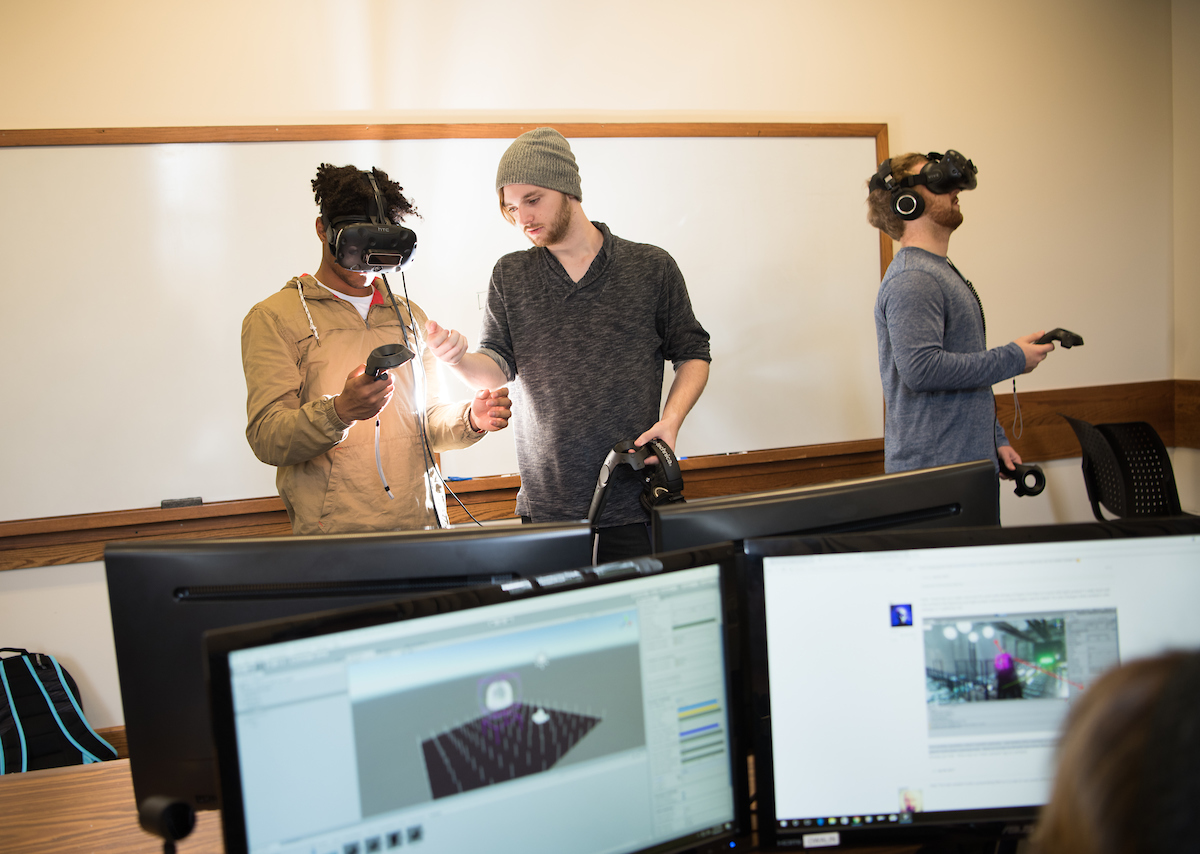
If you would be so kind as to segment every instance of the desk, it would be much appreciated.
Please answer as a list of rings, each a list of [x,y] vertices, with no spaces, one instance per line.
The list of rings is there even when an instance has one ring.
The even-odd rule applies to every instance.
[[[128,758],[95,764],[55,768],[0,776],[0,850],[8,854],[60,854],[64,852],[121,852],[127,854],[161,854],[162,840],[145,832],[138,823]],[[192,834],[177,844],[179,854],[221,854],[223,850],[219,811],[201,811]]]
[[[123,854],[161,854],[162,840],[145,832],[138,823],[128,758],[84,766],[73,766],[0,776],[0,852],[7,854],[61,854],[65,852],[119,852]],[[177,844],[178,854],[223,854],[219,811],[200,811],[192,834]],[[857,850],[874,854],[914,854],[916,845]]]

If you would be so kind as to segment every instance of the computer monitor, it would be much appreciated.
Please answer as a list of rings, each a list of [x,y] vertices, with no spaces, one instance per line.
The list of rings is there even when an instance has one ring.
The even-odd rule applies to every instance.
[[[199,809],[217,809],[219,802],[202,666],[201,637],[204,630],[370,602],[415,592],[509,580],[529,572],[580,567],[591,564],[592,531],[585,523],[496,526],[402,533],[246,539],[112,543],[105,550],[106,573],[126,731],[135,795],[139,803],[153,794],[175,797]]]
[[[363,608],[208,633],[205,639],[223,798],[222,817],[226,852],[453,852],[474,851],[567,854],[739,850],[746,840],[745,756],[730,698],[736,587],[730,573],[734,551],[722,549],[641,559]]]
[[[656,507],[651,512],[652,544],[655,553],[756,537],[839,531],[996,525],[999,517],[997,477],[992,461],[977,461],[947,466],[770,491],[699,499]]]
[[[745,543],[754,715],[757,719],[755,751],[759,833],[765,847],[806,849],[881,843],[965,846],[951,850],[994,850],[998,838],[1026,831],[1049,796],[1057,738],[1069,707],[1105,671],[1119,663],[1177,648],[1200,648],[1200,518],[1189,521],[918,532],[752,540]]]

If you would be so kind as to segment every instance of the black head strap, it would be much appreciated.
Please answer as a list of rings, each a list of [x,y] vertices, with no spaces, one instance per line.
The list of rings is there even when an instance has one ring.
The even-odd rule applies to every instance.
[[[363,170],[359,173],[369,182],[373,195],[372,200],[368,202],[367,213],[369,221],[374,224],[383,226],[394,225],[386,216],[387,206],[380,188],[372,171]],[[336,252],[336,238],[339,227],[345,224],[363,222],[362,214],[356,213],[331,219],[327,216],[321,215],[326,227],[326,239],[330,249]]]

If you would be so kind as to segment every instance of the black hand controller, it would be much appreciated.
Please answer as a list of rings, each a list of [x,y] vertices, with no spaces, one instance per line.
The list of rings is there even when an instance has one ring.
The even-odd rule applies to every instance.
[[[1037,339],[1034,343],[1040,345],[1050,343],[1056,340],[1060,342],[1063,348],[1069,349],[1077,345],[1083,345],[1084,341],[1082,337],[1075,333],[1062,328],[1056,328]]]
[[[406,363],[414,357],[414,353],[402,344],[384,344],[372,351],[366,363],[365,374],[377,380],[383,379],[388,369],[400,366]]]
[[[1015,494],[1019,496],[1037,496],[1044,490],[1046,483],[1044,472],[1039,466],[1032,464],[1014,464],[1014,468],[1011,473],[1012,478],[1016,481]],[[1027,481],[1030,476],[1033,480],[1031,484]]]

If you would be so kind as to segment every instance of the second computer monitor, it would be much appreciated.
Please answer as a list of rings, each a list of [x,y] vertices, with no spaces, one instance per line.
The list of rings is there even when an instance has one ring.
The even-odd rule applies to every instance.
[[[588,566],[591,561],[591,527],[583,523],[518,525],[400,533],[226,540],[113,543],[105,551],[108,590],[134,789],[138,802],[154,794],[182,799],[200,810],[219,806],[201,655],[201,636],[206,630],[372,602],[428,591],[507,581],[531,573]]]
[[[749,637],[755,716],[755,768],[760,838],[766,849],[947,842],[974,838],[978,851],[1033,821],[1049,796],[1057,739],[1068,710],[1102,673],[1123,662],[1173,649],[1200,647],[1195,608],[1200,599],[1200,520],[1151,520],[1143,522],[898,532],[752,540],[745,542]]]
[[[998,520],[998,490],[994,464],[985,460],[947,466],[770,491],[699,499],[654,508],[652,515],[652,542],[655,553],[765,536],[899,528],[937,528],[996,525]]]

